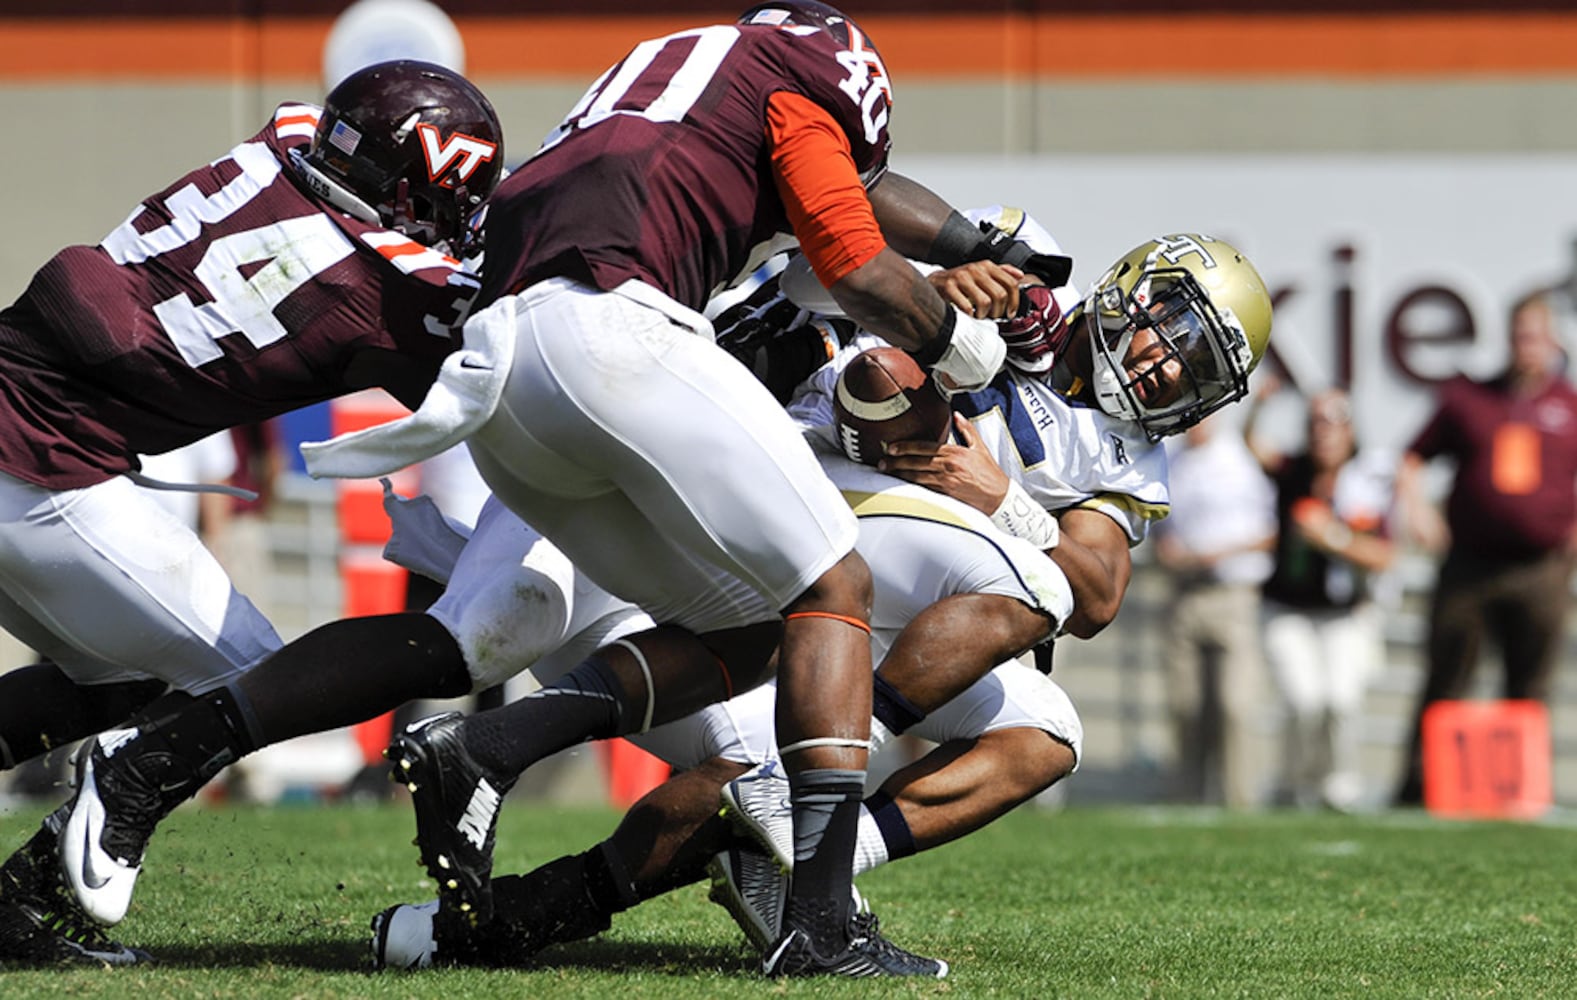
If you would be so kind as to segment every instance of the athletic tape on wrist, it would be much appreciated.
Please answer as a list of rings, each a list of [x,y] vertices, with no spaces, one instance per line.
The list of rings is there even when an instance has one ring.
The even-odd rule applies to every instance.
[[[655,691],[653,677],[647,660],[641,650],[628,640],[620,639],[614,641],[613,645],[624,648],[633,655],[641,669],[647,690],[647,701],[642,725],[638,732],[643,733],[650,731],[654,714],[655,700]]]
[[[1055,548],[1060,540],[1060,525],[1056,518],[1031,498],[1017,481],[1010,480],[1006,496],[991,517],[993,524],[1006,533],[1030,542],[1043,551]]]
[[[949,304],[949,310],[956,315],[954,330],[949,346],[932,368],[934,372],[947,375],[953,383],[954,391],[974,391],[985,387],[1002,367],[1006,357],[1006,344],[998,332],[995,322],[966,316]]]

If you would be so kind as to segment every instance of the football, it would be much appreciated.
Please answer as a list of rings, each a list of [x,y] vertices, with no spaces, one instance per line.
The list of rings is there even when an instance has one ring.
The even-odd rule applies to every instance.
[[[874,466],[882,456],[885,443],[914,440],[937,442],[945,441],[951,429],[951,407],[936,385],[907,352],[895,347],[877,347],[858,354],[838,376],[834,401],[836,430],[841,449],[851,460]]]

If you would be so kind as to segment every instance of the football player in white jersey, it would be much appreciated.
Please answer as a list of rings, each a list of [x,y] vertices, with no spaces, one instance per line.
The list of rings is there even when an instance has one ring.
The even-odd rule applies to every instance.
[[[1165,454],[1158,442],[1245,395],[1248,375],[1263,354],[1270,332],[1271,304],[1262,280],[1247,259],[1229,244],[1198,234],[1177,234],[1143,243],[1111,266],[1081,301],[1067,287],[1036,296],[1048,347],[1009,365],[985,390],[954,397],[956,443],[900,442],[878,464],[878,471],[948,495],[990,515],[996,526],[1048,553],[1055,569],[1033,577],[1049,587],[1080,592],[1067,615],[1056,615],[1060,630],[1087,639],[1113,619],[1129,578],[1129,548],[1143,540],[1148,522],[1165,515],[1167,504]],[[939,707],[991,667],[949,659],[952,670],[939,670],[933,658],[913,656],[913,672],[884,669],[881,674],[904,691],[920,715]],[[828,427],[832,422],[832,390],[838,364],[869,343],[856,339],[833,364],[817,372],[790,407],[807,424]],[[850,464],[828,466],[829,476],[846,492],[881,493],[869,470]],[[967,619],[956,626],[969,636]],[[939,606],[925,613],[939,619]]]
[[[1239,397],[1269,334],[1270,303],[1258,276],[1240,253],[1217,241],[1191,235],[1149,242],[1122,258],[1082,304],[1068,289],[1025,295],[1039,319],[1004,324],[1018,364],[983,393],[956,401],[960,444],[899,444],[883,463],[891,476],[837,457],[823,432],[822,465],[860,515],[860,550],[875,575],[876,734],[914,731],[940,744],[926,759],[900,771],[862,806],[857,871],[955,839],[984,825],[1074,770],[1083,736],[1076,711],[1059,686],[1012,657],[1060,630],[1088,637],[1111,621],[1129,580],[1128,550],[1167,507],[1164,456],[1156,441]],[[582,937],[607,927],[611,914],[695,878],[711,854],[716,893],[759,946],[775,939],[785,888],[776,863],[791,865],[785,779],[772,758],[771,697],[754,692],[632,739],[685,771],[636,806],[613,837],[589,851],[497,882],[498,919],[478,934],[434,933],[433,904],[395,906],[374,918],[374,962],[399,968],[442,962],[517,962],[550,943]],[[1017,290],[994,265],[979,264],[933,278],[960,308],[1015,313]],[[808,424],[826,427],[840,365],[866,345],[856,340],[809,382],[793,408]],[[717,791],[726,781],[728,810],[763,841],[763,851],[739,846],[714,817]],[[935,488],[951,498],[901,481],[894,474]],[[983,213],[1012,226],[1002,209]]]

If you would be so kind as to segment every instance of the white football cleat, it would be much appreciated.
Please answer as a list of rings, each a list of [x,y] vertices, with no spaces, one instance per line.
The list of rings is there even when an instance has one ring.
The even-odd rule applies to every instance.
[[[58,835],[60,863],[67,883],[85,913],[103,926],[112,926],[124,918],[134,891],[147,839],[157,821],[158,790],[148,789],[128,767],[123,775],[110,758],[119,746],[138,734],[135,730],[118,730],[101,734],[83,747],[76,761],[76,793],[69,807],[70,811]],[[111,822],[110,810],[114,808],[118,822]]]
[[[722,811],[739,829],[760,843],[763,849],[769,851],[785,871],[792,871],[794,855],[793,840],[793,817],[789,783],[780,761],[770,759],[726,784],[721,793]]]
[[[416,970],[432,967],[437,950],[435,920],[440,904],[436,899],[425,903],[415,904],[399,904],[383,911],[373,917],[371,923],[372,938],[370,944],[372,965],[376,969]]]

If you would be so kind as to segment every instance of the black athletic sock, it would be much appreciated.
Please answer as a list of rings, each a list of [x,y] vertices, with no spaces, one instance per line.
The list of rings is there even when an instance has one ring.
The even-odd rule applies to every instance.
[[[117,725],[158,697],[168,687],[164,681],[155,679],[88,685],[76,684],[54,663],[44,662],[11,670],[0,676],[0,770],[8,769],[49,751]]]
[[[628,910],[643,899],[622,857],[609,843],[603,842],[583,853],[587,896],[598,911],[608,916]]]
[[[404,613],[341,620],[319,627],[287,645],[234,682],[250,707],[257,745],[267,745],[298,736],[353,725],[392,710],[415,698],[453,698],[470,692],[471,682],[461,649],[442,624],[423,613]]]
[[[641,691],[639,708],[621,691],[616,677],[604,661],[594,656],[584,661],[552,685],[495,710],[480,713],[467,719],[461,731],[467,750],[484,766],[508,774],[518,774],[548,755],[587,740],[615,737],[635,730],[645,706],[646,691]]]
[[[925,718],[926,714],[883,678],[879,672],[873,675],[873,700],[872,715],[894,735],[899,735]]]
[[[811,769],[789,776],[794,814],[795,846],[794,871],[784,923],[808,932],[819,954],[836,955],[846,944],[852,879],[852,866],[859,813],[866,771],[850,769]]]
[[[586,939],[611,927],[611,916],[628,909],[640,901],[623,863],[602,843],[581,854],[561,857],[523,875],[500,876],[493,881],[495,919],[481,931],[483,951],[490,960],[506,965],[522,963],[549,945]]]

